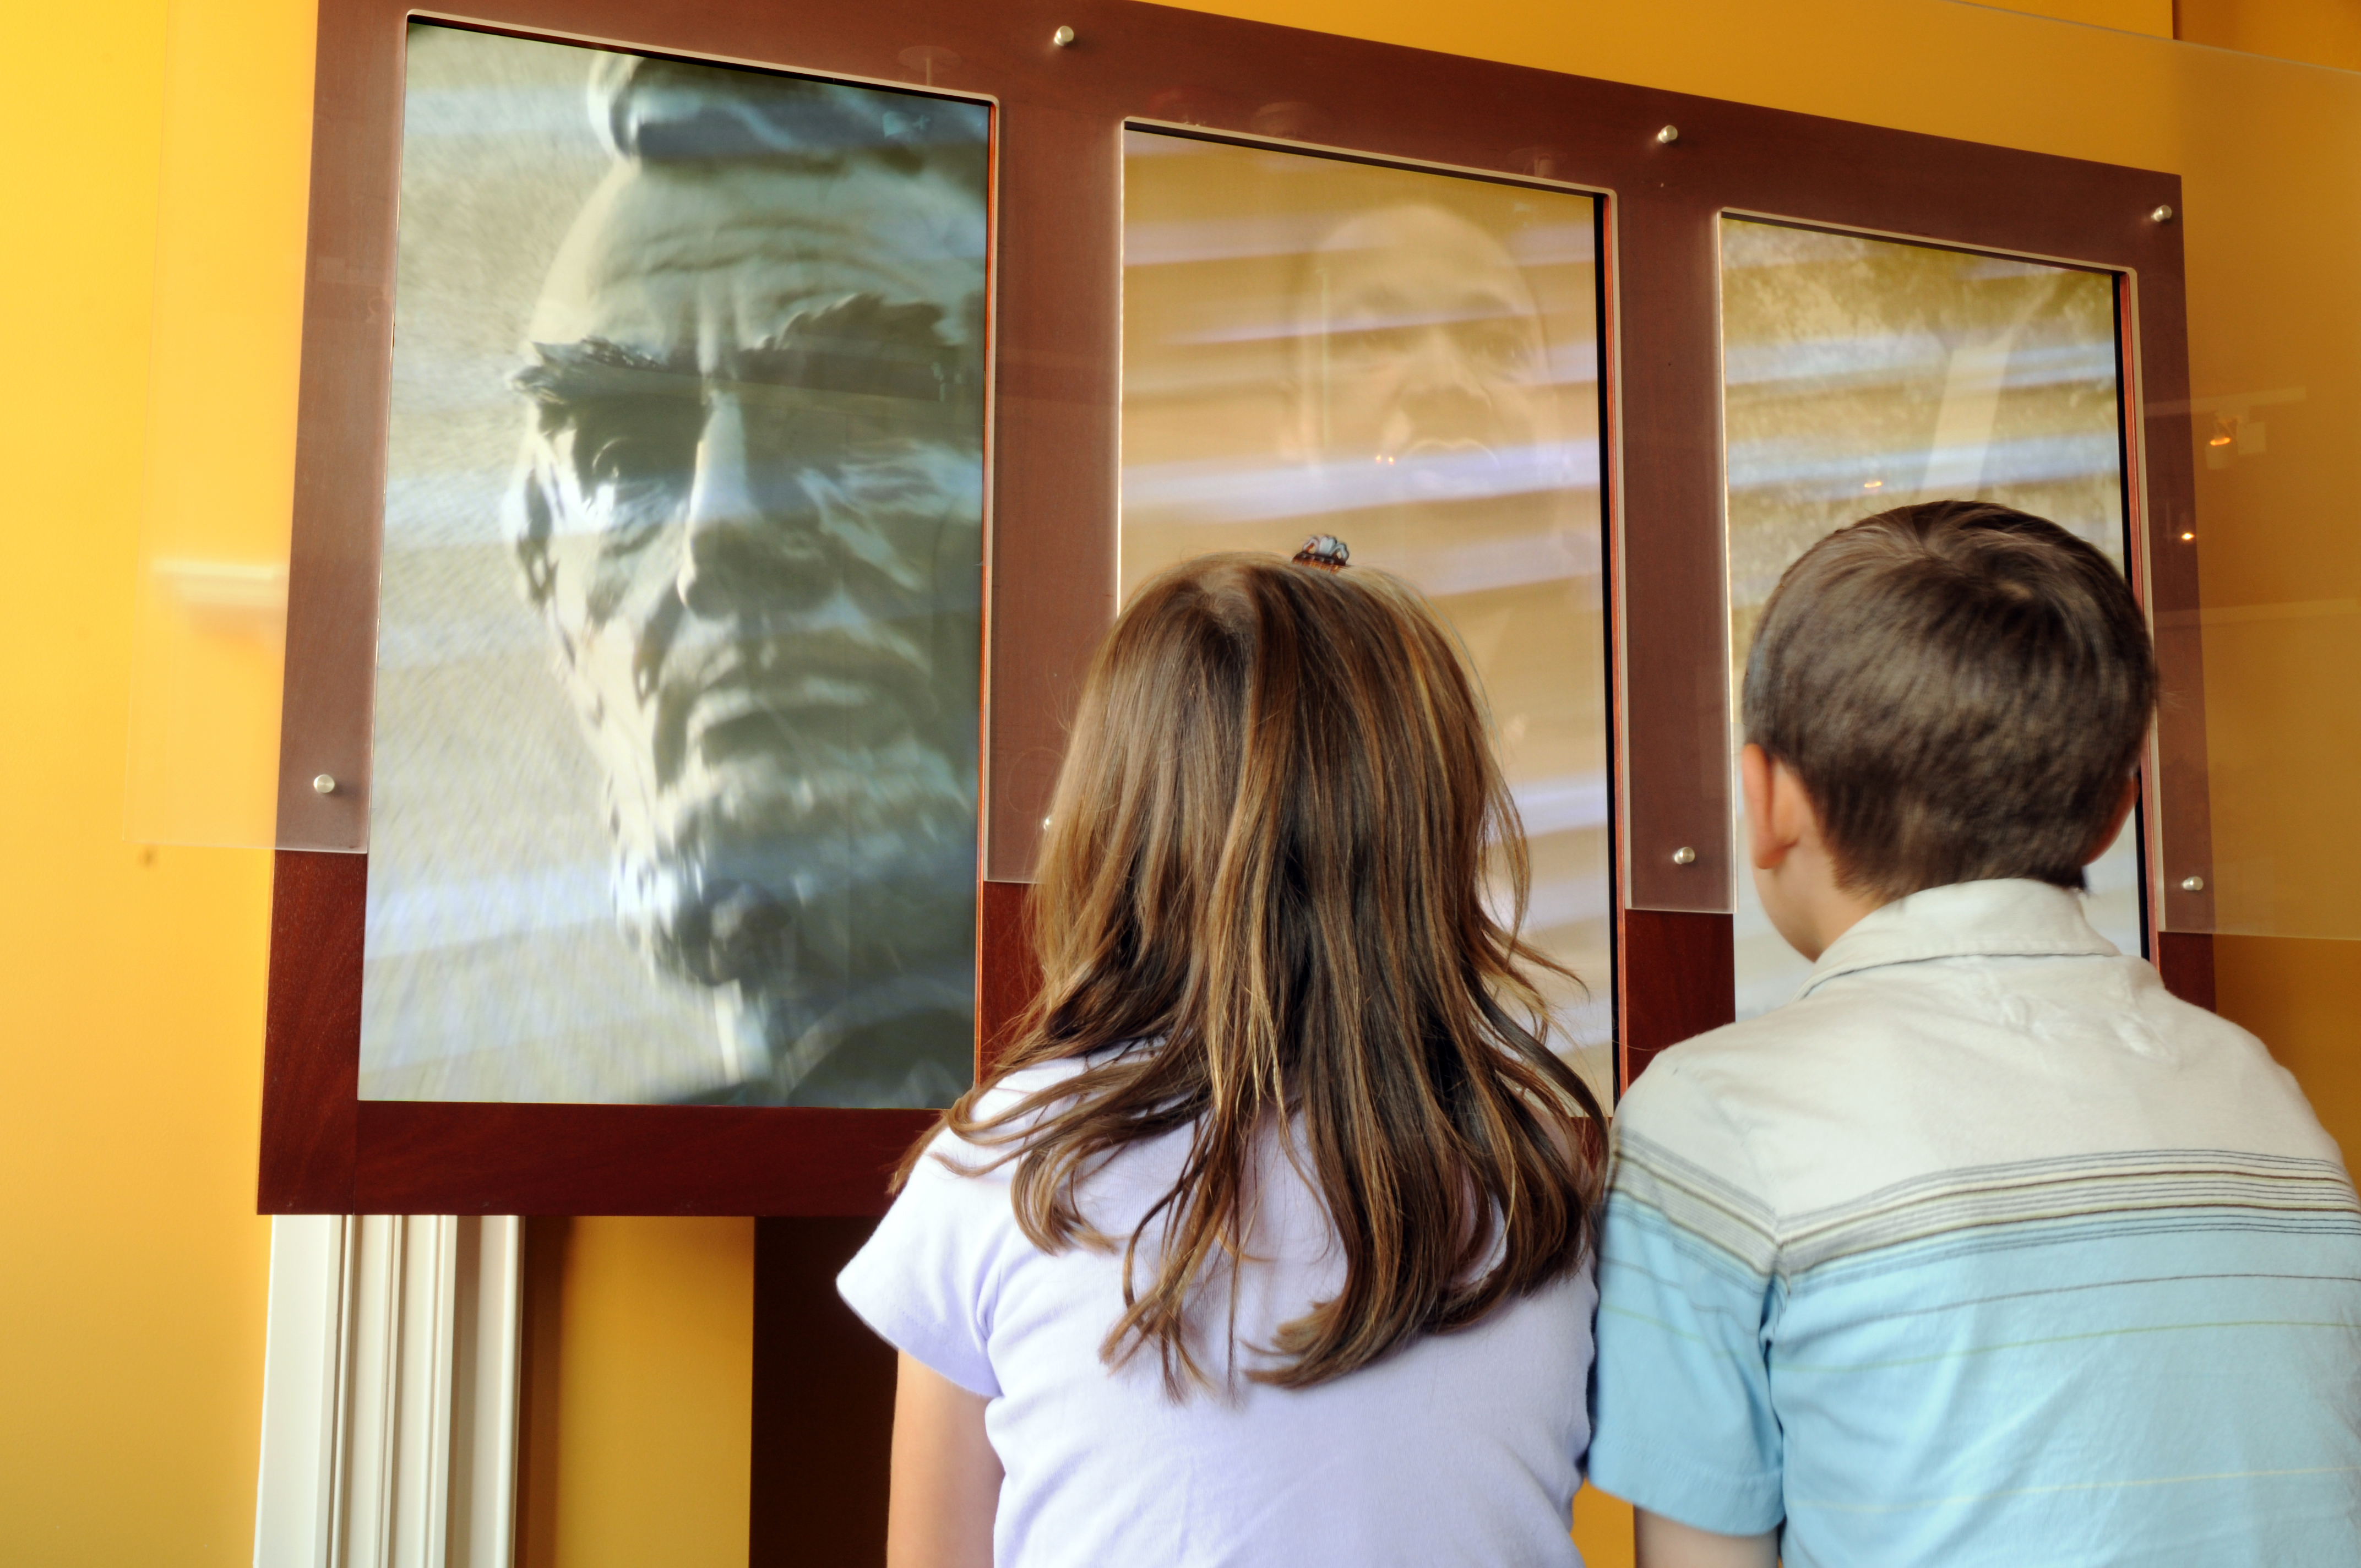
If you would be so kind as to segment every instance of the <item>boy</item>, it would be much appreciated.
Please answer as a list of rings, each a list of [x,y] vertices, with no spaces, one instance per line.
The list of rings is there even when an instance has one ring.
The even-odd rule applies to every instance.
[[[1885,512],[1824,539],[1789,570],[1765,610],[1745,673],[1742,781],[1756,884],[1779,932],[1817,966],[1794,1003],[1665,1052],[1621,1102],[1602,1243],[1590,1479],[1639,1508],[1642,1568],[1771,1564],[1818,1568],[2124,1563],[2361,1564],[2361,1212],[2336,1151],[2293,1082],[2243,1030],[2167,994],[2154,971],[2092,931],[2075,893],[2128,816],[2157,685],[2146,628],[2125,582],[2097,552],[2049,522],[1996,506],[1942,501]]]

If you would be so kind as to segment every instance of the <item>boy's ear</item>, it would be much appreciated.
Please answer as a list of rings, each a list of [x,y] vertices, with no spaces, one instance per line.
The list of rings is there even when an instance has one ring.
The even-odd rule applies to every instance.
[[[2082,859],[2084,866],[2093,862],[2112,847],[2121,833],[2137,800],[2138,793],[2138,778],[2135,775],[2126,780],[2122,795],[2103,827]]]
[[[1792,809],[1780,809],[1792,804],[1782,797],[1797,787],[1791,774],[1784,779],[1766,751],[1758,743],[1744,744],[1739,761],[1751,863],[1759,870],[1776,870],[1802,837],[1795,829]]]

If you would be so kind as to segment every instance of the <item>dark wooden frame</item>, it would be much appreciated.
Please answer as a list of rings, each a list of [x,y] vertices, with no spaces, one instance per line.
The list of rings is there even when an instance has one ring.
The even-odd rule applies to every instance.
[[[2194,548],[2176,539],[2193,505],[2180,230],[2153,212],[2180,204],[2179,178],[1116,0],[961,5],[951,0],[870,0],[859,6],[755,0],[490,0],[465,10],[414,11],[401,0],[321,0],[280,802],[281,842],[360,844],[367,804],[373,636],[390,359],[403,25],[412,15],[530,34],[918,86],[931,45],[933,85],[997,103],[995,356],[978,1040],[994,1044],[1034,983],[1020,936],[1024,889],[1077,677],[1115,609],[1121,126],[1128,118],[1567,184],[1605,192],[1609,535],[1614,589],[1621,1075],[1628,1082],[1657,1048],[1731,1016],[1722,486],[1716,223],[1723,210],[2096,266],[2123,276],[2134,419],[2127,452],[2135,576],[2158,627],[2169,698],[2147,779],[2156,950],[2176,989],[2210,1002],[2210,896],[2180,889],[2179,869],[2206,863],[2207,810]],[[359,1102],[357,1085],[365,857],[286,849],[276,868],[259,1204],[264,1211],[859,1214],[883,1204],[884,1170],[927,1120],[924,1113]],[[325,771],[343,784],[324,797],[308,781]]]

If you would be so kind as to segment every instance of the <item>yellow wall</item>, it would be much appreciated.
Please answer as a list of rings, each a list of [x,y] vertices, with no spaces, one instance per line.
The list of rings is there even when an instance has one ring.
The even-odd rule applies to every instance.
[[[1984,0],[1996,8],[2168,38],[2174,37],[2175,0]]]
[[[0,306],[8,369],[0,378],[0,447],[10,589],[0,629],[0,1562],[26,1564],[232,1564],[250,1561],[269,1228],[252,1211],[269,865],[257,854],[142,848],[121,839],[130,593],[147,386],[166,38],[165,0],[114,5],[14,7],[0,62]],[[269,37],[253,40],[257,71],[280,75],[309,65]],[[266,184],[258,192],[279,209],[262,234],[284,239],[288,189]]]
[[[285,519],[299,291],[311,16],[304,0],[174,0],[20,9],[0,64],[0,291],[14,373],[0,388],[16,596],[0,626],[0,1562],[35,1563],[239,1563],[248,1558],[268,1227],[250,1213],[268,894],[260,852],[139,849],[120,839],[127,659],[143,419],[175,457],[178,501],[269,533]],[[2342,808],[2361,760],[2361,718],[2341,674],[2361,666],[2346,621],[2281,613],[2361,598],[2361,550],[2339,479],[2349,463],[2361,302],[2344,268],[2361,249],[2361,80],[2164,44],[2152,0],[2058,0],[2060,13],[2124,28],[2073,27],[1945,0],[1673,0],[1644,6],[1586,0],[1438,9],[1426,0],[1230,0],[1216,8],[1270,20],[2185,174],[2197,393],[2304,386],[2310,400],[2264,467],[2202,477],[2208,609],[2239,610],[2208,694],[2213,713],[2249,719],[2218,760],[2229,852],[2311,845],[2316,865],[2284,872],[2279,899],[2315,925],[2351,917],[2358,816]],[[580,1226],[563,1292],[555,1540],[567,1568],[630,1558],[705,1568],[742,1554],[748,1229],[640,1220]],[[2361,1146],[2361,1081],[2351,1058],[2361,987],[2355,944],[2243,937],[2220,944],[2224,1008],[2270,1037],[2351,1148]],[[2183,27],[2215,42],[2358,62],[2340,0],[2182,0]],[[1606,1542],[1620,1521],[1586,1503],[1586,1538]],[[173,182],[159,181],[168,118]]]
[[[2194,43],[2361,71],[2361,7],[2347,0],[2179,0],[2180,38]]]
[[[526,1389],[528,1439],[520,1480],[523,1517],[518,1568],[741,1568],[747,1560],[751,1458],[754,1223],[750,1219],[632,1219],[608,1217],[528,1223],[554,1234],[554,1246],[538,1236],[528,1291],[539,1316],[529,1364],[555,1387]]]

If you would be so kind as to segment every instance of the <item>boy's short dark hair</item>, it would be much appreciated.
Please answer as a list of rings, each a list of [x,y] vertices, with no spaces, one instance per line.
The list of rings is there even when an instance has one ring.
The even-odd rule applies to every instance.
[[[1741,698],[1746,738],[1795,772],[1817,808],[1843,886],[1891,898],[1957,882],[2016,876],[2081,889],[2083,866],[2141,755],[2158,685],[2149,632],[2124,576],[2097,550],[2050,521],[1998,505],[1952,500],[1902,507],[1866,519],[1821,540],[1787,570],[1764,609],[1749,656]]]

